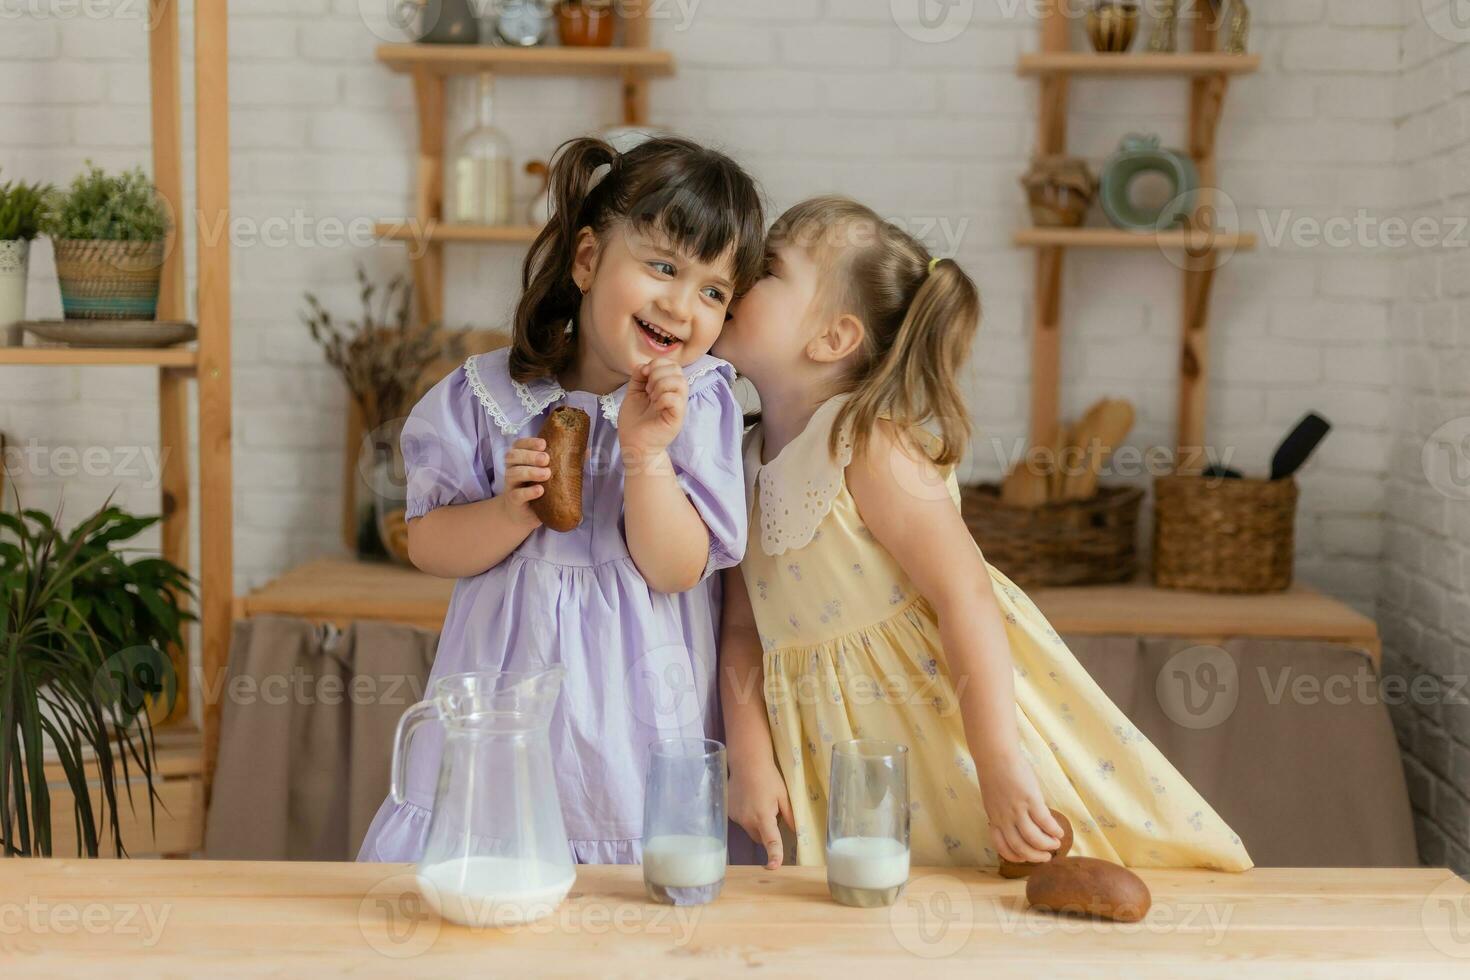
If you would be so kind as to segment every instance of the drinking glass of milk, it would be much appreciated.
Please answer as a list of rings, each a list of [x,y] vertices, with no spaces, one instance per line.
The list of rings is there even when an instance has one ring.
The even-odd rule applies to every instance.
[[[718,741],[698,738],[674,738],[657,741],[651,745],[643,830],[643,870],[647,892],[654,901],[675,906],[709,903],[720,894],[726,873],[727,839],[726,795],[727,775],[725,746]]]
[[[835,743],[831,758],[826,850],[828,885],[833,898],[846,906],[877,907],[893,904],[907,883],[910,863],[910,822],[907,747],[899,743],[873,739],[858,739]]]

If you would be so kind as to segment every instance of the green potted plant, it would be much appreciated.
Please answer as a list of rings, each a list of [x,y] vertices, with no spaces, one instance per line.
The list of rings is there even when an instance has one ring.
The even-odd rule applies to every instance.
[[[54,189],[49,185],[6,182],[0,185],[0,346],[18,346],[21,341],[19,322],[25,319],[27,281],[30,245],[38,233],[47,195]]]
[[[0,750],[0,847],[5,855],[49,856],[53,853],[51,799],[47,766],[59,766],[68,787],[76,818],[76,852],[95,857],[106,834],[118,855],[124,855],[119,806],[138,807],[133,788],[145,789],[149,812],[156,825],[154,715],[167,716],[177,692],[177,676],[168,652],[181,644],[183,624],[194,617],[180,606],[192,587],[185,571],[155,556],[128,560],[119,545],[158,521],[130,515],[109,504],[64,534],[51,516],[39,511],[0,512]]]
[[[166,203],[138,166],[113,177],[88,161],[87,171],[77,176],[67,191],[51,194],[41,230],[53,240],[64,315],[69,319],[109,319],[150,320],[155,319],[166,240],[171,224]]]

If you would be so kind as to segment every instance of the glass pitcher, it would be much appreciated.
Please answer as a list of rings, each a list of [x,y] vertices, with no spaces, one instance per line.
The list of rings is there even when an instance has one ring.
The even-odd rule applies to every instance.
[[[418,885],[427,902],[445,919],[471,926],[510,926],[531,922],[553,913],[575,881],[575,869],[556,791],[548,730],[565,669],[557,666],[529,672],[471,672],[445,676],[432,683],[427,699],[411,707],[400,719],[395,735],[391,785],[394,803],[405,803],[403,771],[407,748],[415,730],[427,720],[442,721],[445,735],[427,841],[417,867]]]

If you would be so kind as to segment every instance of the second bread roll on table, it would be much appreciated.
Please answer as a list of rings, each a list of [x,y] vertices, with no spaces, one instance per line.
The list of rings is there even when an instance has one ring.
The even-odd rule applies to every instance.
[[[529,505],[545,526],[560,532],[571,531],[581,524],[583,470],[591,420],[585,411],[562,405],[552,411],[538,434],[546,443],[546,451],[550,458],[551,477],[543,484],[544,492]]]

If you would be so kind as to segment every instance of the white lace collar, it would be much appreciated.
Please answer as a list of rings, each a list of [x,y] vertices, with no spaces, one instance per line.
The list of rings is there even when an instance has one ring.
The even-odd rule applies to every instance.
[[[827,515],[844,484],[846,468],[852,460],[853,448],[849,431],[844,431],[839,438],[836,457],[829,451],[829,435],[837,413],[849,396],[839,394],[820,405],[803,430],[769,462],[762,464],[760,460],[763,442],[762,426],[757,425],[748,436],[745,449],[745,473],[748,504],[752,499],[758,483],[760,498],[760,540],[765,555],[776,556],[808,544]]]
[[[507,366],[509,348],[469,356],[463,366],[468,385],[486,412],[505,435],[516,435],[530,419],[539,417],[550,406],[565,399],[568,393],[554,377],[543,377],[524,383],[509,377]],[[727,376],[733,376],[733,367],[721,359],[707,353],[683,369],[692,394],[695,382],[709,374],[723,369]],[[626,382],[613,392],[597,397],[602,417],[615,425],[627,390]],[[507,384],[518,405],[510,402],[504,390]]]

